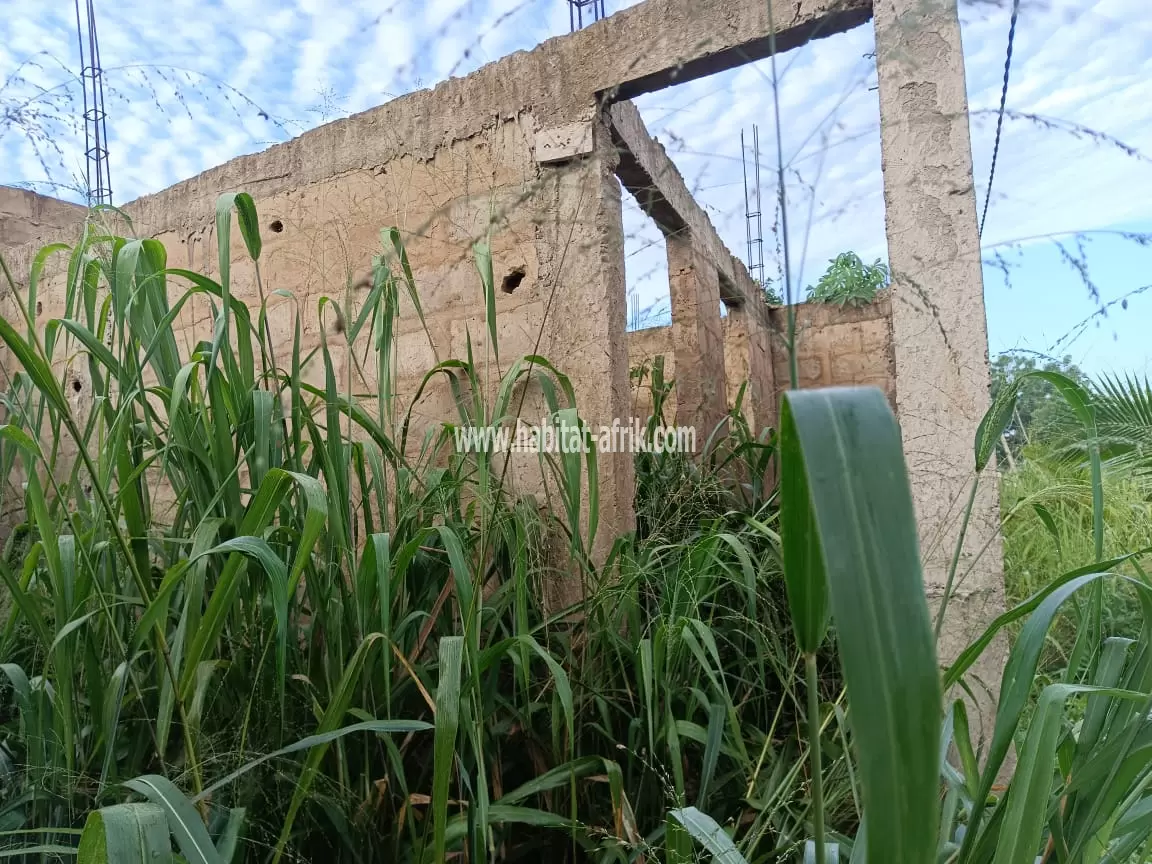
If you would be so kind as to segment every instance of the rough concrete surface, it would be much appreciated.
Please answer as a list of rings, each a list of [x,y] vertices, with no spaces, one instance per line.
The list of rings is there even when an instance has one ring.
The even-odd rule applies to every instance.
[[[919,525],[926,585],[930,599],[938,604],[944,589],[949,560],[959,536],[961,515],[974,473],[973,442],[978,425],[989,404],[988,346],[974,193],[963,58],[956,0],[876,0],[875,15],[886,221],[893,283],[892,316],[895,351],[896,401]],[[941,649],[946,662],[1005,608],[996,477],[990,470],[977,496],[959,565],[959,599],[946,620]],[[982,656],[980,674],[989,681],[998,680],[1007,647],[1002,639]],[[988,718],[995,712],[991,691],[980,712]]]
[[[83,221],[87,211],[83,207],[20,188],[0,186],[0,252],[26,244],[43,244],[49,241],[66,237]]]

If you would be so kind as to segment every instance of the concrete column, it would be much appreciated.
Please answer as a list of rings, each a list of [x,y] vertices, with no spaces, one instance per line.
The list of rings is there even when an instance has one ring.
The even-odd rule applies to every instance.
[[[748,294],[748,299],[744,304],[729,307],[726,322],[725,344],[728,405],[732,406],[741,386],[746,384],[743,400],[743,415],[755,435],[766,426],[774,426],[776,422],[775,392],[771,351],[771,336],[766,326],[767,308],[754,294]]]
[[[988,347],[961,39],[956,0],[875,0],[874,13],[878,70],[887,237],[892,270],[896,400],[919,525],[927,591],[933,613],[939,603],[974,469],[973,440],[979,422],[989,405]],[[958,570],[959,582],[938,648],[942,661],[948,661],[1005,608],[996,478],[983,477]],[[1002,644],[987,652],[973,689],[986,688],[979,708],[988,735],[1004,657]]]
[[[720,313],[720,286],[716,267],[697,249],[690,231],[685,230],[666,235],[675,359],[675,395],[677,407],[676,425],[695,427],[699,446],[703,444],[726,413],[726,394],[723,334]]]
[[[605,126],[597,120],[585,122],[586,130],[564,130],[565,135],[552,135],[546,140],[563,144],[537,150],[539,167],[536,242],[539,271],[549,317],[540,351],[572,378],[580,416],[595,432],[617,419],[628,424],[631,406],[626,335],[626,306],[621,189],[615,174],[617,155]],[[590,553],[598,563],[605,559],[615,537],[634,528],[634,470],[631,452],[598,454],[598,528]],[[579,599],[581,583],[573,581],[560,586],[560,600],[565,604]],[[588,530],[588,488],[584,487],[582,497],[584,529]]]

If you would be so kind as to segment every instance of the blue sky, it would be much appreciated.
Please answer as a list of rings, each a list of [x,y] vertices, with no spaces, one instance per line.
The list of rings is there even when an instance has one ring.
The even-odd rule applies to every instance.
[[[287,0],[272,7],[264,0],[97,0],[103,63],[108,73],[112,176],[117,203],[152,192],[227,160],[483,64],[569,30],[564,0]],[[1023,0],[1004,132],[984,240],[986,259],[997,253],[1010,264],[1008,284],[995,266],[984,272],[991,348],[1066,353],[1091,372],[1135,370],[1152,374],[1152,290],[1118,300],[1152,282],[1152,249],[1120,235],[1152,231],[1152,28],[1144,0]],[[812,283],[835,253],[852,249],[868,260],[886,256],[872,31],[869,26],[806,46],[780,59],[779,94],[795,282]],[[34,183],[39,190],[74,198],[82,148],[77,132],[76,36],[72,3],[0,0],[6,38],[0,45],[0,183]],[[780,275],[775,253],[775,133],[770,66],[764,62],[640,98],[637,103],[734,252],[745,254],[740,131],[760,126],[766,259],[769,275]],[[1009,18],[1007,0],[961,0],[977,193],[985,199]],[[666,273],[659,231],[627,200],[626,219],[629,286],[646,308],[666,304]],[[1079,256],[1087,266],[1091,287],[1076,272]],[[606,0],[610,13],[630,3]]]

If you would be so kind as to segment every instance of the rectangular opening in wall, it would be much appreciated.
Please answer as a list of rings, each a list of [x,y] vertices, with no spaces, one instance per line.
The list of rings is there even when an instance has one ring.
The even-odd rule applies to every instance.
[[[669,326],[671,322],[671,313],[666,240],[662,230],[626,187],[622,196],[625,264],[625,278],[627,294],[627,330],[632,331]]]
[[[726,248],[739,258],[772,303],[806,301],[841,255],[841,267],[823,285],[830,292],[859,286],[839,284],[887,259],[885,232],[874,29],[866,26],[809,42],[776,57],[776,86],[769,59],[638,97],[634,102],[650,135],[677,168],[689,192],[708,217]],[[778,191],[781,165],[787,202],[787,251]],[[776,113],[780,119],[780,154],[778,159]],[[759,148],[754,148],[753,127],[758,127]],[[864,267],[847,267],[847,262],[858,259]],[[787,259],[790,279],[784,278]],[[759,174],[759,201],[755,192]]]

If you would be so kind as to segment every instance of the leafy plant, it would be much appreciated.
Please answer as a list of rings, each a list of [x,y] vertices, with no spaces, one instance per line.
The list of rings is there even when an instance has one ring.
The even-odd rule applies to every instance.
[[[1103,375],[1094,387],[1094,407],[1099,419],[1102,447],[1107,458],[1113,466],[1121,471],[1130,471],[1144,481],[1152,480],[1152,385],[1147,378],[1141,379],[1131,375],[1123,377]]]
[[[765,278],[760,283],[761,292],[765,303],[770,306],[780,306],[784,305],[784,299],[781,295],[778,287],[771,279]]]
[[[888,284],[889,270],[887,265],[878,259],[872,265],[866,265],[854,252],[843,252],[829,262],[829,267],[814,286],[809,286],[806,297],[809,302],[830,303],[853,306],[866,305],[874,301],[878,292]]]

